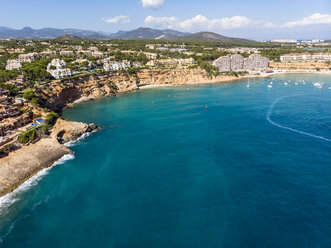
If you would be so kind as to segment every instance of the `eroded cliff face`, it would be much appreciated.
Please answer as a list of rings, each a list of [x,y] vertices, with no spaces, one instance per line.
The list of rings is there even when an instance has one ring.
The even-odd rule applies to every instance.
[[[55,81],[50,84],[41,86],[38,90],[38,94],[47,100],[44,106],[52,110],[59,110],[81,98],[97,98],[115,95],[120,93],[124,93],[136,90],[141,86],[154,85],[177,85],[195,83],[211,83],[220,82],[238,79],[238,78],[231,76],[221,76],[210,78],[204,70],[198,69],[145,69],[134,75],[132,75],[126,72],[111,72],[100,75],[93,75],[83,76],[79,78],[67,80],[63,82],[59,81]]]

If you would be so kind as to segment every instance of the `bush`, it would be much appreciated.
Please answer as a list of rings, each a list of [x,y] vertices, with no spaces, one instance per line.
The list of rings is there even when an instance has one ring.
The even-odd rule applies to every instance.
[[[60,119],[60,116],[56,113],[52,111],[53,112],[51,112],[46,116],[45,121],[46,124],[49,125],[53,126],[56,122],[59,117]]]
[[[37,128],[32,128],[34,129],[31,129],[23,133],[18,136],[18,140],[21,144],[22,143],[26,144],[35,140],[37,136],[37,132],[36,134]]]
[[[25,90],[23,95],[24,99],[30,101],[34,98],[36,98],[35,92],[31,89],[27,89],[29,90]]]

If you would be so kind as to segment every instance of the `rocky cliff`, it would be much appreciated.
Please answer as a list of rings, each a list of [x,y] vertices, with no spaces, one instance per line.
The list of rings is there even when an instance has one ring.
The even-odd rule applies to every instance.
[[[239,77],[229,76],[220,76],[210,78],[204,70],[198,69],[145,69],[135,74],[130,74],[126,72],[112,72],[96,75],[89,75],[63,81],[56,81],[39,87],[38,93],[42,98],[47,99],[44,106],[52,110],[59,110],[69,104],[81,99],[99,98],[101,97],[115,95],[120,93],[124,93],[136,90],[141,86],[154,85],[176,85],[196,83],[214,83],[235,80]]]

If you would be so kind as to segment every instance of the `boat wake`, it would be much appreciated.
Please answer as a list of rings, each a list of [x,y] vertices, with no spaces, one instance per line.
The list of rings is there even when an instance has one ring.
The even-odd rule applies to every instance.
[[[30,189],[30,188],[34,186],[46,175],[47,175],[52,168],[58,165],[65,163],[66,161],[74,159],[76,157],[72,154],[67,154],[57,161],[50,167],[44,169],[38,172],[33,176],[22,184],[20,186],[10,193],[9,193],[4,196],[0,197],[0,215],[11,205],[15,202],[19,200],[19,196],[23,193]]]
[[[272,103],[267,113],[266,118],[269,123],[277,127],[290,131],[315,138],[329,142],[331,142],[331,139],[329,139],[325,137],[316,135],[306,132],[302,131],[279,124],[273,121],[271,118],[275,105],[281,101],[281,100],[292,97],[300,96],[302,95],[290,95],[288,96],[284,96],[277,99]]]

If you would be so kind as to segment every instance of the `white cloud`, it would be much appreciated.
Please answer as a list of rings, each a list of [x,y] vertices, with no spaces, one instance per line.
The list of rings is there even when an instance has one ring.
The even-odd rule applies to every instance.
[[[143,7],[146,8],[157,9],[163,6],[165,0],[141,0]]]
[[[289,28],[299,26],[304,26],[316,24],[331,24],[331,15],[325,14],[316,13],[312,15],[311,15],[300,20],[287,22],[280,27],[285,27]]]
[[[175,17],[157,17],[149,16],[145,18],[145,25],[156,28],[165,28],[187,30],[185,31],[193,30],[197,30],[226,29],[232,29],[251,26],[252,27],[274,27],[275,25],[269,22],[252,20],[246,17],[242,16],[238,16],[228,17],[216,19],[209,19],[202,15],[196,15],[194,18],[188,19],[182,21]]]
[[[103,18],[103,19],[106,23],[113,24],[125,24],[130,23],[130,18],[128,16],[120,15],[121,16],[117,16],[112,18]]]

